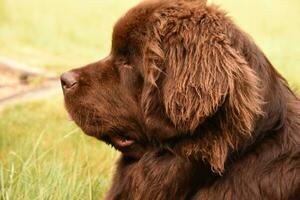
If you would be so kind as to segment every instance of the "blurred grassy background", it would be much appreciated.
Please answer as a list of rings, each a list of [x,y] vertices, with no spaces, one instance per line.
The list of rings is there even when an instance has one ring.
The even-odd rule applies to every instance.
[[[111,32],[114,22],[130,7],[137,3],[137,0],[128,0],[124,1],[120,0],[84,0],[53,0],[49,1],[37,0],[0,0],[0,44],[2,56],[8,56],[26,63],[47,68],[56,71],[61,72],[73,66],[79,66],[89,61],[97,60],[108,52],[110,45]]]
[[[29,200],[36,199],[97,199],[101,198],[109,186],[112,171],[117,153],[105,145],[83,134],[72,122],[68,121],[63,106],[62,96],[45,100],[9,107],[0,113],[0,199],[6,200],[11,199]],[[8,57],[27,64],[45,68],[56,73],[97,60],[104,56],[109,52],[112,28],[115,21],[130,7],[140,1],[136,0],[53,0],[49,1],[35,0],[0,0],[0,57]],[[274,65],[289,81],[293,87],[300,87],[300,68],[297,63],[300,58],[300,1],[296,0],[239,0],[210,0],[218,4],[228,12],[241,28],[250,34],[270,59]]]

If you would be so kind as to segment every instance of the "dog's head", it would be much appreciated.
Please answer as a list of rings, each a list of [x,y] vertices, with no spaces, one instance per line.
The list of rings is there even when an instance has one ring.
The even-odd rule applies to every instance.
[[[244,52],[245,44],[249,42],[246,36],[236,28],[223,12],[214,7],[207,6],[205,0],[181,1],[164,0],[166,1],[147,1],[130,10],[127,14],[118,21],[114,28],[111,53],[104,60],[64,73],[61,78],[64,91],[66,108],[74,120],[82,129],[86,133],[112,144],[127,156],[138,158],[149,148],[158,143],[167,143],[175,138],[183,138],[193,137],[196,133],[202,142],[200,147],[188,147],[199,149],[203,159],[207,160],[218,172],[222,170],[229,149],[238,146],[241,139],[249,136],[253,130],[256,117],[261,113],[261,102],[259,80],[255,71],[249,64]]]

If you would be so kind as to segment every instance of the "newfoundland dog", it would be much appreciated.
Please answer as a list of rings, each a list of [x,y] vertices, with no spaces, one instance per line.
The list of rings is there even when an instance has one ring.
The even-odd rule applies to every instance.
[[[289,88],[287,83],[275,69],[263,53],[255,44],[248,35],[239,29],[225,13],[217,7],[207,4],[206,0],[148,0],[133,8],[118,21],[114,27],[111,52],[107,57],[97,62],[64,73],[61,78],[66,108],[75,122],[85,133],[114,146],[121,154],[111,188],[106,197],[109,200],[132,200],[201,199],[205,200],[232,199],[242,200],[255,199],[300,199],[300,100]]]

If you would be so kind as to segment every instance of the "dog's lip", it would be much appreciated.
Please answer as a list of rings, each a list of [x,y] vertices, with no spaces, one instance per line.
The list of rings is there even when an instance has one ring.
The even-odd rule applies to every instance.
[[[113,144],[117,147],[122,148],[126,148],[134,144],[135,142],[135,140],[125,137],[124,137],[117,135],[113,135],[110,137]]]

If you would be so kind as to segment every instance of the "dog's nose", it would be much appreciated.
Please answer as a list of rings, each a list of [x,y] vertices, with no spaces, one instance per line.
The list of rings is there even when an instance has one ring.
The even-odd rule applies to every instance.
[[[78,76],[75,72],[69,71],[70,72],[66,72],[61,75],[60,80],[61,78],[61,83],[63,90],[67,90],[73,88],[76,84],[77,86],[78,80],[77,81],[78,77]]]

